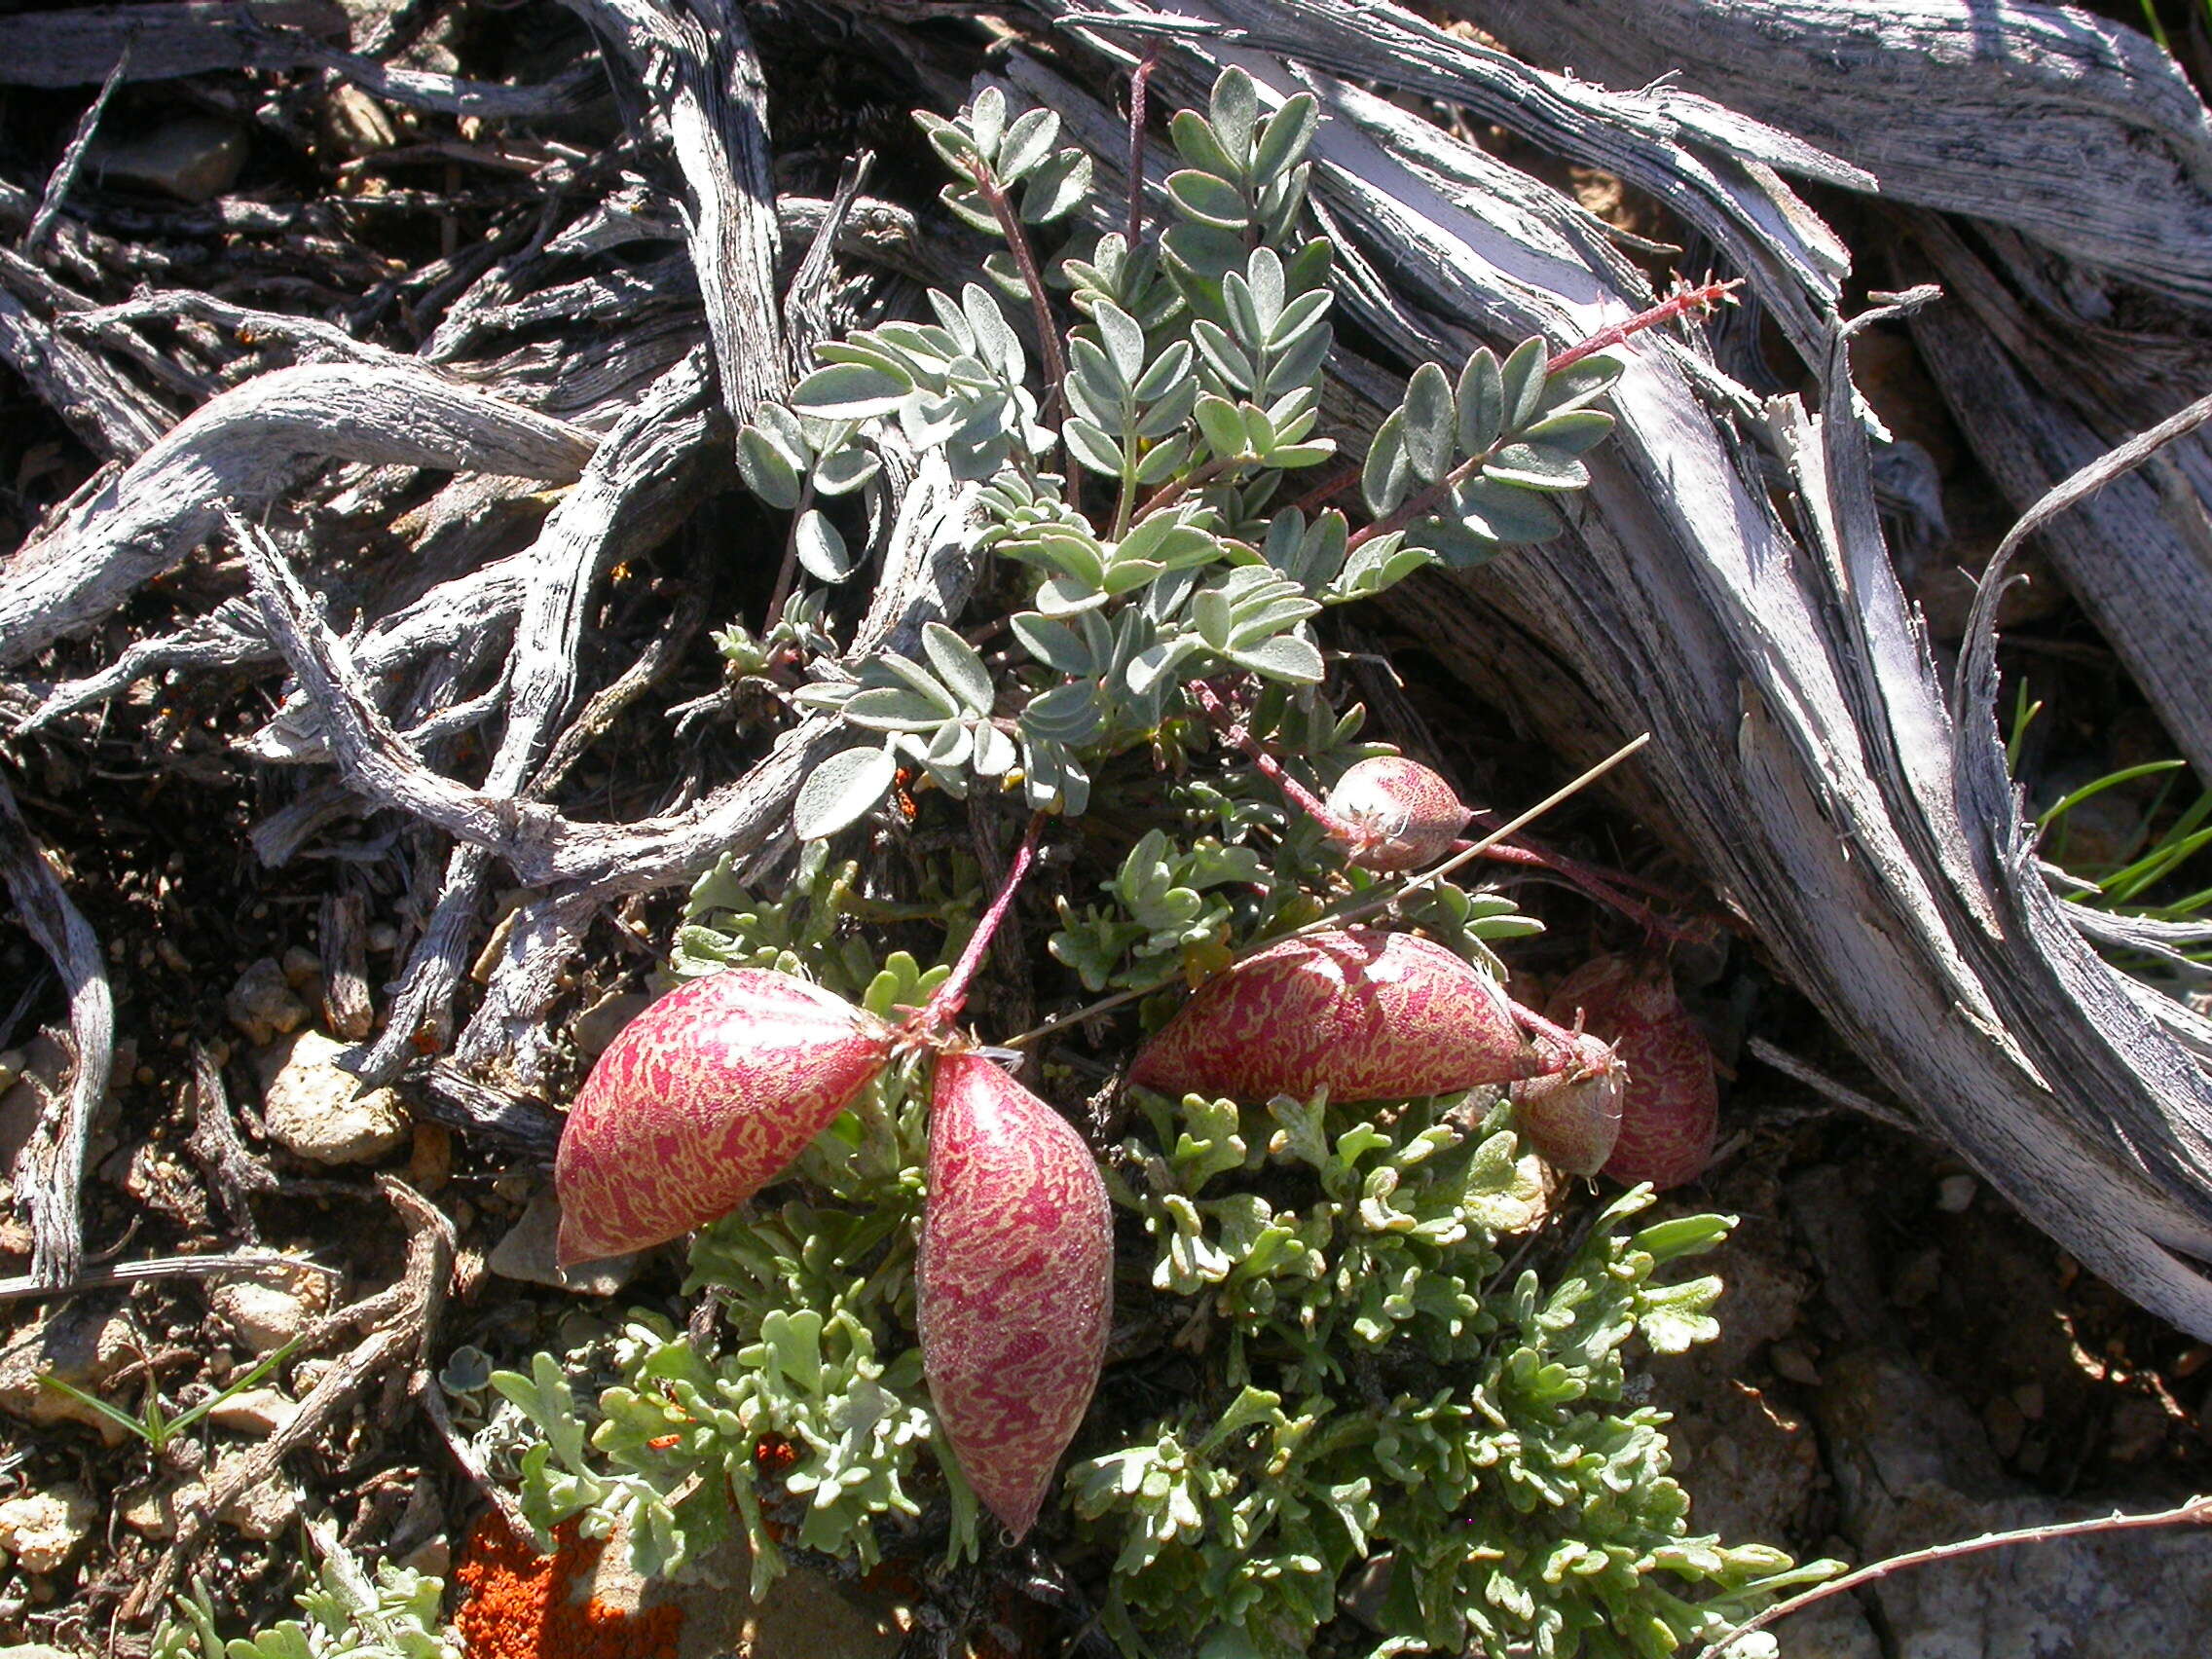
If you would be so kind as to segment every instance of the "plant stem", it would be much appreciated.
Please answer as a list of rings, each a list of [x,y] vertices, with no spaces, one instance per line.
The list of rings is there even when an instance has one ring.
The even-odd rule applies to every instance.
[[[1163,486],[1140,505],[1134,519],[1140,523],[1156,512],[1178,501],[1185,496],[1211,483],[1234,466],[1241,463],[1243,458],[1229,459],[1215,458],[1200,466],[1179,481]]]
[[[1326,915],[1289,933],[1254,942],[1229,963],[1223,972],[1288,938],[1300,938],[1338,927],[1347,921],[1387,908],[1411,893],[1435,882],[1588,786],[1649,743],[1649,732],[1637,737],[1531,807],[1428,871],[1348,908]],[[1061,1015],[1054,1016],[1012,1038],[999,1046],[1017,1049],[1072,1024],[1124,1006],[1176,982],[1180,975],[1170,975],[1151,983],[1126,989]]]
[[[1128,185],[1127,254],[1134,255],[1142,238],[1144,223],[1143,194],[1148,85],[1160,56],[1160,46],[1154,44],[1131,74],[1129,95],[1127,181]]]
[[[803,484],[801,498],[793,514],[777,577],[770,599],[762,631],[763,637],[773,630],[782,617],[795,583],[797,568],[796,528],[811,507],[816,493],[811,475]]]
[[[912,1022],[915,1029],[926,1034],[940,1034],[952,1025],[963,1010],[974,981],[1019,887],[1033,864],[1047,813],[1033,813],[1001,888],[979,921],[946,981],[929,998]]]
[[[1065,359],[1048,293],[1028,239],[1008,195],[981,160],[971,160],[970,170],[979,192],[992,210],[1031,301],[1047,381],[1045,419],[1049,423],[1065,414]],[[1067,468],[1068,503],[1080,514],[1080,468],[1070,456]]]
[[[2110,1516],[2033,1527],[1927,1547],[1872,1564],[1781,1601],[1701,1649],[1695,1659],[1720,1659],[1744,1638],[1803,1607],[1913,1567],[2021,1543],[2045,1542],[2120,1530],[2171,1526],[2212,1524],[2212,1494],[2200,1494],[2167,1510],[2139,1514],[2116,1513]]]
[[[1681,289],[1655,307],[1601,330],[1547,359],[1544,373],[1548,375],[1690,311],[1711,307],[1741,282],[1741,278]],[[1460,462],[1441,479],[1423,489],[1391,513],[1352,535],[1347,544],[1347,553],[1380,535],[1406,529],[1449,499],[1452,491],[1477,473],[1510,438],[1504,434],[1488,449]]]
[[[1251,759],[1256,769],[1273,781],[1291,802],[1314,820],[1333,838],[1356,846],[1378,838],[1335,814],[1320,797],[1290,773],[1250,732],[1212,685],[1203,681],[1194,681],[1185,688],[1219,733]]]
[[[1545,374],[1556,373],[1577,361],[1693,310],[1702,311],[1711,308],[1743,283],[1743,277],[1678,289],[1662,302],[1616,324],[1609,325],[1547,359]]]

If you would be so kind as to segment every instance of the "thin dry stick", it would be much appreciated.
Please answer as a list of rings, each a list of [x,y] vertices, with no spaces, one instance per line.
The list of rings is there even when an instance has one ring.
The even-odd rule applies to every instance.
[[[1644,732],[1530,808],[1428,870],[1347,908],[1333,911],[1298,929],[1255,943],[1226,966],[1230,967],[1283,940],[1340,927],[1346,922],[1388,908],[1411,894],[1436,882],[1589,786],[1649,743],[1651,734]],[[1131,988],[1043,1022],[997,1046],[1015,1050],[1065,1027],[1127,1004],[1176,982],[1175,975],[1149,984]]]
[[[4,774],[0,774],[0,873],[28,931],[48,955],[67,990],[73,1048],[73,1073],[68,1090],[42,1114],[42,1142],[24,1190],[33,1237],[29,1281],[58,1291],[79,1278],[83,1252],[81,1190],[93,1115],[108,1089],[114,1044],[114,1005],[103,952],[92,927],[71,901],[20,815]]]
[[[40,205],[24,235],[20,247],[25,256],[34,253],[58,216],[64,201],[79,172],[94,133],[115,91],[125,81],[131,55],[132,41],[127,34],[114,65],[78,125],[56,166],[53,169]]]
[[[1695,1659],[1719,1659],[1745,1638],[1804,1607],[1906,1569],[2020,1543],[2046,1542],[2114,1531],[2178,1525],[2212,1525],[2212,1494],[2199,1494],[2170,1509],[2145,1514],[2120,1514],[2073,1522],[2049,1524],[1932,1546],[1876,1562],[1782,1601],[1701,1649]]]

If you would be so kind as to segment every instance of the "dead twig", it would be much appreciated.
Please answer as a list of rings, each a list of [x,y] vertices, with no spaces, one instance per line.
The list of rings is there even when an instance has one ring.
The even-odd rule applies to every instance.
[[[2212,1525],[2212,1494],[2203,1494],[2162,1511],[2132,1514],[2117,1512],[2109,1516],[2032,1527],[1926,1547],[1863,1567],[1781,1601],[1699,1650],[1696,1659],[1721,1659],[1744,1639],[1807,1606],[1892,1576],[1900,1571],[2017,1544],[2042,1543],[2124,1530],[2184,1525]]]
[[[0,772],[0,872],[29,932],[50,958],[68,994],[74,1067],[68,1090],[53,1099],[41,1119],[39,1147],[23,1189],[33,1238],[29,1282],[50,1290],[75,1283],[81,1273],[83,1254],[81,1190],[92,1118],[108,1089],[114,1043],[114,1008],[103,952],[96,935],[73,903],[23,821],[5,774]]]

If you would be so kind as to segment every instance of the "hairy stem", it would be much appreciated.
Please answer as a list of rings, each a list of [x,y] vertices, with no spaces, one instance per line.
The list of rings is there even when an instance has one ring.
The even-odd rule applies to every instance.
[[[1567,799],[1647,745],[1651,735],[1644,732],[1496,830],[1422,874],[1394,885],[1354,904],[1332,912],[1288,933],[1253,942],[1227,965],[1228,969],[1287,938],[1307,937],[1392,907],[1413,892],[1429,886]],[[1119,992],[1064,1014],[1056,1015],[1008,1040],[1002,1047],[1020,1048],[1073,1024],[1125,1005],[1180,981],[1180,973]]]
[[[1250,732],[1222,696],[1208,682],[1195,680],[1185,688],[1218,732],[1250,758],[1256,769],[1275,783],[1291,802],[1318,823],[1331,837],[1356,845],[1376,837],[1333,813],[1324,800],[1289,772]]]
[[[1127,251],[1133,257],[1140,243],[1144,227],[1143,193],[1148,84],[1159,59],[1160,49],[1157,44],[1150,48],[1131,75],[1129,92],[1127,169],[1128,190]]]
[[[1009,197],[981,160],[971,160],[970,170],[979,193],[991,208],[1031,301],[1046,377],[1045,419],[1049,424],[1065,415],[1065,358],[1047,291],[1031,244]],[[1080,515],[1080,468],[1070,456],[1066,469],[1069,504]]]

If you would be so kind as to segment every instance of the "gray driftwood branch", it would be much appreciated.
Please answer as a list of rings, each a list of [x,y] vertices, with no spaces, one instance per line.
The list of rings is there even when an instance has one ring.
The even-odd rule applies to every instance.
[[[100,619],[144,583],[185,559],[216,526],[225,502],[259,505],[286,492],[325,459],[477,471],[567,482],[578,476],[595,444],[589,432],[453,382],[430,368],[394,363],[302,366],[262,375],[203,407],[141,455],[126,472],[75,507],[51,533],[18,552],[0,571],[0,667],[22,662],[60,637]]]
[[[24,1194],[33,1235],[29,1282],[47,1290],[71,1285],[79,1278],[83,1255],[82,1184],[93,1116],[108,1089],[114,1044],[114,1010],[104,954],[91,926],[69,899],[21,818],[4,773],[0,775],[0,873],[28,931],[51,960],[68,996],[73,1062],[68,1089],[51,1102],[41,1124],[37,1153],[25,1167]]]

